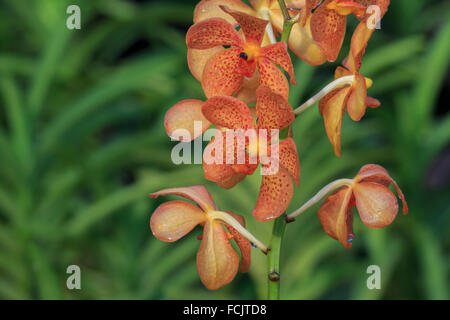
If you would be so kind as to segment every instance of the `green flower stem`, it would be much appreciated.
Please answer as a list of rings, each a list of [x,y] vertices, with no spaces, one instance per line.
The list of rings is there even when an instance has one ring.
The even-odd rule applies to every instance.
[[[298,22],[299,16],[299,15],[296,16],[292,18],[290,16],[284,0],[278,0],[279,5],[284,19],[283,27],[283,31],[282,35],[281,40],[282,41],[287,43],[288,42],[291,31],[294,24]]]
[[[273,300],[278,300],[280,297],[280,257],[281,245],[286,225],[285,214],[275,219],[273,226],[271,242],[269,246],[268,259],[268,299]],[[284,0],[278,0],[279,5],[283,15],[284,20],[283,29],[281,40],[282,41],[287,43],[292,29],[293,25],[298,22],[298,15],[292,19],[290,16]]]
[[[280,297],[280,258],[281,244],[283,237],[286,225],[286,221],[284,215],[274,220],[270,249],[268,253],[268,300],[278,300]]]

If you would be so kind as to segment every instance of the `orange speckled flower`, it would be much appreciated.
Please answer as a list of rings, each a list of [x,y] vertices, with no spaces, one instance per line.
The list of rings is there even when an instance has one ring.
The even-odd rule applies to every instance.
[[[230,240],[234,239],[240,249],[242,258],[239,271],[246,273],[249,269],[251,260],[251,243],[222,219],[234,219],[243,226],[246,226],[243,217],[229,212],[225,213],[218,210],[210,193],[201,185],[187,187],[166,189],[150,194],[152,198],[165,195],[178,195],[195,202],[197,205],[184,201],[171,201],[161,204],[154,212],[150,221],[150,227],[155,237],[162,241],[173,242],[181,238],[198,225],[202,225],[204,229],[201,238],[201,244],[197,256],[197,266],[201,281],[209,290],[215,290],[231,282],[237,272],[239,265],[239,254],[231,247]],[[227,228],[229,232],[224,231],[223,225]]]
[[[375,29],[369,29],[363,20],[357,27],[352,37],[349,56],[344,60],[343,65],[347,68],[337,67],[335,74],[335,80],[345,76],[354,76],[352,85],[346,86],[342,88],[334,90],[321,99],[319,105],[319,109],[324,119],[325,128],[329,139],[334,148],[336,156],[341,156],[341,129],[343,114],[346,109],[352,120],[359,121],[364,115],[367,107],[375,108],[380,106],[380,102],[376,99],[367,96],[367,89],[371,87],[372,81],[359,73],[362,62],[362,57],[364,53],[369,39]]]
[[[341,0],[327,0],[318,7],[312,15],[311,22],[310,20],[312,36],[314,40],[322,50],[328,60],[335,61],[339,54],[345,36],[346,28],[347,15],[354,13],[357,16],[363,16],[366,8],[355,1]]]
[[[251,0],[249,6],[240,0],[201,0],[197,5],[194,12],[194,24],[212,18],[221,18],[227,21],[234,27],[239,26],[239,22],[232,16],[223,11],[220,6],[225,5],[231,9],[245,13],[254,17],[262,19],[268,22],[261,45],[263,47],[267,46],[276,42],[276,32],[273,28],[273,23],[282,24],[282,14],[277,0]],[[212,48],[203,50],[195,49],[188,49],[187,55],[189,68],[194,77],[201,82],[203,71],[207,61],[215,54],[226,49],[222,46],[217,46]],[[241,88],[236,94],[239,99],[247,103],[254,103],[256,100],[255,92],[259,82],[259,75],[257,70],[254,76],[249,79],[245,78]],[[294,8],[303,8],[305,0],[286,0],[287,7]]]
[[[232,16],[239,24],[245,37],[245,41],[241,36],[227,21],[221,18],[213,18],[201,21],[193,25],[188,31],[186,38],[188,49],[208,50],[221,46],[230,46],[230,48],[219,51],[209,58],[204,67],[201,78],[203,90],[208,98],[220,95],[230,96],[236,94],[243,84],[244,79],[254,77],[257,66],[259,75],[259,83],[267,86],[277,93],[287,98],[289,94],[289,87],[286,78],[276,65],[282,67],[290,76],[291,83],[295,84],[292,62],[287,51],[287,45],[282,42],[263,47],[261,44],[268,21],[254,17],[242,12],[236,11],[224,6],[219,6],[222,10]]]
[[[351,248],[354,237],[353,230],[353,216],[352,207],[356,206],[363,223],[369,227],[379,229],[387,226],[392,223],[396,216],[398,211],[398,203],[396,197],[387,187],[391,184],[394,186],[403,204],[403,214],[407,214],[408,208],[402,192],[396,183],[389,175],[387,171],[379,165],[370,164],[362,167],[351,185],[343,187],[327,197],[318,210],[318,216],[325,231],[328,235],[337,240],[347,249]]]
[[[296,147],[292,138],[288,138],[278,143],[278,150],[271,154],[272,150],[270,142],[261,135],[254,140],[247,139],[238,143],[235,135],[231,137],[233,148],[229,150],[228,136],[226,132],[240,129],[244,130],[253,129],[257,132],[262,128],[271,138],[271,130],[280,130],[290,125],[294,120],[294,114],[288,102],[281,96],[272,92],[268,87],[260,86],[257,91],[257,103],[254,117],[250,108],[237,98],[226,96],[220,96],[209,99],[203,106],[203,115],[212,123],[220,128],[221,137],[225,137],[225,142],[221,141],[221,145],[217,146],[216,140],[211,140],[205,150],[203,167],[206,178],[226,188],[230,188],[255,171],[259,163],[266,169],[269,174],[263,174],[261,187],[257,202],[253,211],[255,218],[261,221],[266,221],[278,217],[285,211],[291,200],[293,191],[293,179],[297,186],[299,182],[300,167]],[[221,163],[205,161],[205,156],[212,150],[216,153],[218,148],[223,148],[222,154],[224,159]],[[237,150],[246,150],[245,160],[240,165],[237,159]],[[231,151],[232,164],[226,161],[227,155]],[[277,170],[272,170],[274,164],[275,160]],[[255,161],[251,161],[252,156]]]

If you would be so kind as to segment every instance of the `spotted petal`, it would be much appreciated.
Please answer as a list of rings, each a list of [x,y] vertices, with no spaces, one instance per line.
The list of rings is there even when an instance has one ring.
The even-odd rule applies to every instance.
[[[258,61],[258,69],[260,76],[260,84],[270,88],[274,92],[282,96],[287,100],[289,96],[289,85],[287,80],[283,73],[270,61],[268,59],[261,57]]]
[[[207,49],[222,45],[225,46],[225,45],[239,47],[243,46],[243,40],[235,29],[226,20],[219,18],[211,18],[197,23],[190,27],[186,35],[186,43],[188,48],[193,49]]]
[[[344,39],[346,28],[346,16],[340,14],[334,10],[330,10],[327,6],[334,0],[327,0],[313,13],[311,20],[311,32],[313,38],[325,54],[330,61],[335,61],[339,54]]]
[[[285,212],[292,198],[293,192],[293,185],[291,177],[287,171],[287,170],[280,166],[278,172],[272,175],[263,175],[262,182],[257,202],[253,210],[253,216],[258,220],[262,222],[277,218]]]
[[[299,186],[300,167],[298,155],[296,146],[294,141],[292,138],[288,138],[280,142],[279,146],[280,160],[280,164],[285,168],[292,178],[297,186]]]
[[[197,256],[197,266],[201,281],[209,290],[216,290],[232,281],[237,272],[239,264],[239,256],[233,249],[229,241],[226,233],[221,224],[215,220],[210,220],[205,223],[202,240]]]
[[[197,225],[206,221],[206,214],[198,207],[190,203],[183,201],[170,201],[162,204],[156,209],[151,218],[150,223],[150,227],[155,237],[162,241],[171,242],[176,241],[191,231]]]
[[[261,85],[257,90],[257,96],[256,115],[258,119],[258,128],[270,130],[273,129],[281,129],[286,127],[292,123],[295,119],[295,116],[291,107],[284,97],[275,93],[266,86]]]
[[[202,85],[205,95],[209,98],[220,95],[231,96],[239,90],[243,82],[242,63],[242,59],[239,58],[240,49],[236,48],[231,48],[217,53],[209,59],[204,68],[202,79]]]
[[[261,42],[263,38],[268,21],[261,19],[255,17],[245,13],[231,9],[226,6],[220,6],[223,11],[229,14],[237,21],[241,28],[245,36],[246,43],[252,43],[260,46]]]
[[[278,65],[285,70],[289,74],[291,83],[294,85],[296,84],[292,62],[287,49],[287,44],[284,42],[278,42],[278,43],[265,47],[261,49],[260,54],[274,63]]]
[[[212,123],[219,126],[231,129],[243,129],[245,130],[253,127],[253,120],[251,112],[248,106],[237,98],[226,96],[216,96],[207,100],[202,109],[203,115]]]

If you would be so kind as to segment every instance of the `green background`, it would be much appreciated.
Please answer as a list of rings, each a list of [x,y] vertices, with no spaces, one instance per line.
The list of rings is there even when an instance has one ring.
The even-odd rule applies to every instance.
[[[266,293],[266,259],[257,249],[252,250],[253,266],[248,274],[239,274],[231,284],[211,293],[202,286],[196,270],[195,256],[200,244],[196,237],[201,232],[198,228],[178,242],[169,244],[156,240],[149,229],[150,214],[164,199],[152,200],[146,195],[162,188],[206,184],[220,208],[244,215],[252,232],[267,243],[270,237],[271,223],[257,223],[251,216],[260,185],[260,175],[255,174],[230,190],[223,190],[204,179],[201,165],[173,165],[170,156],[173,145],[163,129],[163,116],[170,106],[185,98],[204,98],[200,85],[190,74],[186,62],[185,32],[191,23],[195,1],[131,1],[0,0],[0,299],[247,299],[264,298]],[[295,121],[294,133],[301,164],[301,185],[296,189],[289,211],[295,209],[327,183],[336,178],[352,178],[363,164],[376,163],[386,167],[405,193],[410,209],[408,216],[399,214],[393,224],[382,230],[367,229],[355,213],[355,238],[352,250],[346,250],[322,230],[316,215],[318,204],[287,227],[281,258],[281,298],[289,299],[449,299],[450,248],[449,159],[450,118],[448,113],[450,38],[450,7],[447,1],[393,0],[381,28],[371,39],[364,59],[362,73],[375,81],[368,94],[382,101],[380,109],[370,109],[361,122],[353,122],[345,114],[342,133],[343,157],[335,158],[316,105]],[[312,68],[295,57],[294,62],[298,85],[291,89],[290,101],[293,107],[298,106],[331,80],[336,63]],[[81,5],[83,29],[70,31],[65,27],[66,9],[69,4]],[[382,290],[368,290],[366,268],[371,264],[380,265],[382,273]],[[68,290],[66,268],[73,263],[81,267],[81,290]],[[338,62],[345,56],[356,19],[350,18],[345,44]]]

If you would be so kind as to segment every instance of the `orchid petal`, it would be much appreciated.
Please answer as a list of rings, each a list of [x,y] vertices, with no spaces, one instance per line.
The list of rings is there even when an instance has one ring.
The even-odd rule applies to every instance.
[[[296,83],[294,74],[294,70],[290,56],[287,49],[287,44],[284,42],[278,42],[278,43],[262,48],[260,52],[261,56],[265,57],[285,70],[289,74],[290,78],[291,84],[295,85]]]
[[[294,24],[291,30],[291,33],[288,42],[289,47],[293,53],[303,60],[309,64],[314,66],[323,64],[328,59],[323,52],[313,39],[311,33],[310,22],[311,18],[309,18],[304,26],[299,23]],[[281,33],[283,29],[283,17],[279,9],[277,13],[272,10],[270,15],[271,21],[275,28]]]
[[[219,18],[211,18],[197,23],[190,27],[186,35],[186,43],[188,48],[193,49],[207,49],[222,45],[225,46],[225,45],[239,47],[243,46],[243,40],[235,29],[226,20]]]
[[[235,229],[232,226],[225,224],[227,228],[232,235],[241,252],[241,259],[239,271],[242,273],[248,272],[251,264],[251,244],[249,240],[243,236]],[[245,228],[245,220],[241,215],[235,214],[229,211],[225,211],[232,216]]]
[[[386,186],[372,182],[363,182],[359,183],[356,183],[353,189],[357,209],[364,224],[372,228],[382,228],[390,224],[396,217],[398,210],[398,204],[395,196]]]
[[[366,99],[366,107],[373,108],[377,108],[381,105],[380,101],[374,98],[367,96]]]
[[[367,90],[365,78],[361,74],[357,73],[354,81],[352,90],[348,100],[347,107],[347,111],[352,120],[359,121],[364,115],[366,110],[366,106]]]
[[[337,79],[346,76],[353,75],[353,73],[346,69],[340,66],[338,66],[335,71],[335,79]]]
[[[339,54],[344,39],[346,28],[346,16],[341,15],[334,10],[327,9],[328,4],[334,0],[328,0],[320,6],[313,14],[311,20],[311,32],[313,38],[326,55],[329,61],[335,61]]]
[[[359,23],[354,32],[351,39],[351,44],[350,53],[348,57],[343,64],[346,68],[347,67],[352,73],[359,72],[362,62],[362,58],[364,54],[369,40],[371,36],[375,29],[369,29],[364,21]]]
[[[355,178],[355,182],[375,182],[383,185],[387,187],[391,184],[394,186],[398,195],[402,201],[403,207],[403,214],[407,214],[408,208],[405,198],[401,190],[395,181],[391,177],[387,171],[382,167],[378,165],[374,164],[369,164],[362,167]]]
[[[226,233],[222,226],[218,221],[212,220],[205,223],[203,234],[203,238],[197,256],[197,266],[201,281],[209,290],[216,290],[232,281],[237,272],[239,264],[239,256],[233,249],[229,241]]]
[[[353,0],[356,2],[362,5],[367,8],[370,6],[377,6],[380,10],[380,19],[384,16],[388,9],[389,3],[390,5],[390,0]],[[362,17],[364,18],[368,18],[369,15],[373,13],[369,11],[366,16]]]
[[[296,185],[299,186],[300,167],[298,155],[296,146],[294,141],[292,138],[288,138],[280,142],[279,146],[280,160],[280,165],[284,167],[290,175]]]
[[[198,207],[190,203],[183,201],[170,201],[162,204],[154,211],[150,221],[150,227],[155,237],[162,241],[171,242],[176,241],[191,231],[197,225],[206,221],[206,214]]]
[[[149,194],[150,198],[156,198],[160,196],[171,195],[177,195],[188,199],[193,201],[199,205],[203,210],[207,211],[215,208],[216,206],[213,199],[211,195],[206,188],[202,185],[197,185],[193,186],[177,188],[171,188],[165,189]]]
[[[231,129],[243,129],[245,130],[253,127],[253,120],[251,112],[248,106],[237,98],[226,96],[216,96],[207,100],[203,106],[202,111],[204,116],[212,123],[219,126]]]
[[[336,191],[326,198],[324,202],[321,205],[318,211],[318,217],[326,233],[331,237],[341,242],[341,243],[345,248],[350,249],[352,245],[350,241],[354,238],[353,231],[353,214],[350,207],[350,203],[352,195],[352,189],[347,186]]]
[[[242,173],[235,173],[232,177],[227,180],[218,182],[217,183],[219,186],[225,189],[230,189],[243,180],[244,180],[247,175]]]
[[[291,177],[285,168],[279,167],[277,173],[272,175],[263,175],[259,194],[257,202],[253,210],[253,215],[257,220],[262,222],[277,218],[285,212],[292,198],[293,192],[293,185]]]
[[[210,123],[204,116],[202,112],[203,100],[186,99],[179,102],[170,108],[167,112],[164,119],[164,126],[168,135],[174,139],[179,140],[180,137],[175,134],[177,130],[187,130],[190,134],[190,141],[195,139],[209,128]],[[201,130],[196,132],[194,124],[197,120],[201,125]]]
[[[193,76],[200,82],[202,81],[202,77],[203,71],[207,62],[212,56],[221,51],[226,50],[221,46],[217,46],[219,47],[215,47],[208,49],[187,49],[187,56],[188,66]]]
[[[224,19],[235,27],[238,24],[234,18],[228,14],[223,11],[220,7],[220,5],[226,4],[229,8],[249,14],[253,14],[256,12],[246,4],[240,0],[201,0],[196,6],[194,12],[194,23],[195,23],[211,18],[220,18]]]
[[[247,86],[244,84],[241,88],[236,95],[236,99],[237,98],[246,104],[250,104],[255,103],[257,99],[256,96],[256,88],[258,87],[251,87]],[[257,80],[257,81],[259,85],[259,76]]]
[[[237,21],[241,28],[245,36],[246,43],[251,43],[260,46],[261,42],[263,38],[268,21],[252,16],[246,13],[234,10],[226,6],[219,6],[223,11],[229,14]]]
[[[243,82],[244,75],[243,77],[241,70],[241,59],[239,57],[240,49],[236,48],[231,48],[217,53],[209,59],[204,68],[202,79],[202,86],[205,94],[208,98],[221,95],[231,96],[239,90]]]
[[[262,7],[269,7],[271,0],[249,0],[249,1],[251,5],[256,11]]]
[[[333,91],[320,100],[319,105],[319,109],[324,121],[325,128],[329,139],[334,148],[336,156],[341,157],[341,132],[342,120],[351,87],[346,87]]]
[[[260,57],[258,61],[258,69],[260,76],[260,84],[270,88],[274,92],[282,96],[287,100],[289,96],[289,85],[287,80],[283,73],[270,61],[262,57]]]
[[[291,107],[287,101],[280,95],[273,92],[272,90],[265,86],[261,85],[257,90],[257,95],[256,116],[258,119],[258,129],[267,129],[268,131],[272,129],[282,129],[288,126],[295,120],[295,116]]]
[[[312,15],[312,10],[316,8],[321,1],[322,0],[305,0],[304,6],[300,12],[299,23],[301,26],[305,26],[307,22],[310,18]]]

